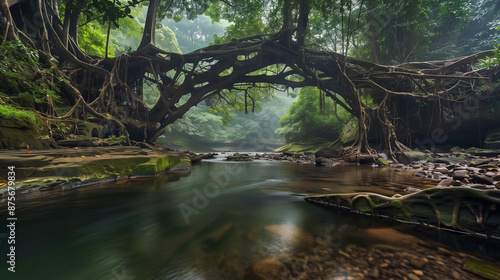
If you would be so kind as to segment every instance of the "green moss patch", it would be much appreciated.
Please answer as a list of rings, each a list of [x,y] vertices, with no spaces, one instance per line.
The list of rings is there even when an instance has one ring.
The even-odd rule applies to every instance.
[[[179,164],[187,164],[186,160],[181,159],[179,156],[165,156],[160,158],[152,158],[146,162],[138,165],[134,168],[131,174],[133,176],[155,176],[162,172],[171,168]]]
[[[472,258],[467,258],[464,267],[464,269],[471,272],[475,274],[483,277],[487,279],[500,279],[500,267],[498,264],[494,264],[487,262],[483,260]]]
[[[280,152],[297,154],[308,153],[315,153],[321,149],[321,148],[326,147],[333,141],[321,138],[314,138],[306,141],[294,142],[290,143],[275,150],[275,152]]]

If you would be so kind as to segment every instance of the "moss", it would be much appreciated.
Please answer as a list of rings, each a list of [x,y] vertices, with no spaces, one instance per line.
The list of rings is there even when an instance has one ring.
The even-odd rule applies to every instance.
[[[500,268],[498,264],[494,264],[487,262],[486,261],[474,258],[467,258],[465,262],[464,269],[483,277],[487,279],[500,279]]]
[[[12,106],[6,105],[0,105],[0,118],[6,119],[9,120],[15,120],[27,123],[27,124],[36,122],[35,112],[24,110],[18,109]]]
[[[92,161],[84,164],[80,167],[78,167],[78,176],[83,177],[91,177],[93,178],[107,176],[111,174],[114,174],[120,177],[128,177],[136,167],[148,161],[148,157],[131,157],[129,158],[111,159],[107,159]]]
[[[297,154],[308,153],[314,153],[318,152],[321,148],[326,147],[333,141],[321,138],[314,138],[306,141],[294,142],[290,143],[275,150],[275,152],[281,152]]]
[[[384,166],[389,166],[389,164],[386,160],[382,158],[378,158],[377,161],[379,165]]]
[[[355,200],[354,205],[355,209],[361,212],[371,212],[373,208],[374,205],[372,201],[368,198],[362,197],[364,198],[359,198]]]
[[[160,158],[152,158],[146,162],[138,165],[135,167],[131,174],[133,176],[155,176],[159,173],[169,169],[178,164],[184,164],[188,163],[184,160],[183,162],[179,156],[165,156]]]

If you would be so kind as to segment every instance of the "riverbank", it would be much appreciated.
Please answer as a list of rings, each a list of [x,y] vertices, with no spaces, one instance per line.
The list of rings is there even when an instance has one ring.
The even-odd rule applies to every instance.
[[[113,147],[102,147],[74,148],[39,150],[20,151],[0,150],[0,167],[1,171],[0,178],[0,195],[4,196],[7,191],[8,180],[15,182],[17,196],[29,192],[79,188],[99,184],[132,179],[153,179],[167,172],[173,172],[190,173],[191,161],[188,154],[160,147],[149,149],[137,147],[117,146]],[[14,170],[13,180],[9,180],[8,175],[9,167]]]

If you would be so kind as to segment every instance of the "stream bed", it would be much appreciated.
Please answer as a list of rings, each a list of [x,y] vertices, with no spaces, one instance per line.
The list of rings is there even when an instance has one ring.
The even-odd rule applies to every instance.
[[[228,162],[218,158],[193,167],[191,174],[169,174],[155,180],[131,181],[90,187],[76,190],[27,194],[16,200],[16,273],[8,272],[5,261],[7,248],[6,229],[0,230],[2,259],[0,279],[193,279],[387,279],[391,277],[431,279],[436,275],[442,275],[440,279],[476,279],[473,273],[461,270],[464,259],[471,255],[498,263],[500,246],[497,240],[486,240],[412,226],[403,226],[379,219],[346,214],[317,207],[304,201],[303,197],[308,194],[339,193],[370,191],[388,195],[404,192],[407,187],[432,186],[432,182],[412,176],[412,170],[396,172],[394,168],[373,168],[369,166],[347,166],[319,167],[276,161]],[[2,206],[0,216],[5,218],[8,212]]]

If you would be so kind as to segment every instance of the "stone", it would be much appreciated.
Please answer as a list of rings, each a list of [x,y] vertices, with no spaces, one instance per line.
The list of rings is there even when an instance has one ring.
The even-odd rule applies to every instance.
[[[268,280],[281,279],[284,272],[286,268],[285,265],[275,258],[268,258],[259,261],[255,263],[252,267],[253,272],[262,280]]]
[[[408,159],[413,160],[424,160],[429,161],[433,159],[432,154],[416,151],[411,151],[407,152],[403,152],[403,153]]]
[[[412,257],[410,260],[410,265],[415,268],[420,269],[424,267],[430,261],[427,258],[423,257]]]
[[[218,229],[212,233],[208,236],[207,235],[207,239],[215,243],[217,243],[232,229],[233,225],[233,224],[230,223]]]
[[[464,164],[468,162],[466,159],[458,157],[441,157],[437,159],[436,158],[436,163],[454,164]]]
[[[381,166],[389,166],[389,164],[386,159],[385,159],[381,157],[380,156],[377,160],[377,164],[379,164]]]
[[[440,182],[437,186],[440,187],[446,187],[450,186],[453,182],[453,179],[451,178],[447,178],[449,179],[445,179]]]
[[[456,170],[454,171],[452,176],[454,180],[462,180],[470,176],[468,176],[468,171],[466,170]]]
[[[491,177],[493,178],[497,173],[492,171],[489,171],[485,173],[486,176]]]
[[[451,171],[444,167],[439,167],[434,169],[435,172],[439,172],[443,174],[447,174],[451,173]]]
[[[412,273],[418,276],[423,276],[424,275],[423,271],[419,270],[415,270],[411,271],[414,272]]]
[[[420,280],[420,278],[414,274],[413,273],[409,273],[407,276],[408,279],[413,280]]]
[[[484,175],[474,174],[473,173],[473,178],[472,178],[475,183],[482,184],[492,185],[494,181],[493,180],[493,179],[489,177]]]
[[[375,268],[372,270],[371,277],[378,279],[380,275],[380,273],[378,269],[376,268]]]

